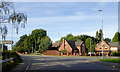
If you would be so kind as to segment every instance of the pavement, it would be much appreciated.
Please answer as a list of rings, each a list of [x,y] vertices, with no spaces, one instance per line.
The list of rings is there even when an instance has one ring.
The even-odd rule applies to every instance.
[[[82,70],[86,71],[84,70],[88,71],[89,70],[94,71],[98,70],[96,71],[105,71],[103,70],[110,71],[119,71],[118,64],[114,63],[115,64],[106,62],[98,61],[97,60],[102,58],[100,57],[90,57],[80,56],[76,57],[68,56],[51,56],[35,55],[21,55],[22,60],[23,58],[23,63],[22,63],[12,71],[15,71],[24,70],[24,72],[34,71],[49,70]],[[117,57],[112,57],[115,58]],[[106,58],[108,58],[107,56]]]

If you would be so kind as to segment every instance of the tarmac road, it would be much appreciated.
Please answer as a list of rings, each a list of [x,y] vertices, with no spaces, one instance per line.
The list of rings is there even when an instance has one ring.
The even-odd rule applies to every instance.
[[[21,55],[22,59],[26,61],[25,63],[27,63],[27,65],[25,69],[28,70],[117,70],[117,68],[114,68],[103,65],[97,64],[90,62],[90,61],[99,59],[102,57],[84,57],[80,56],[82,57],[77,56],[79,57],[75,57],[69,56],[70,57],[64,56],[44,56],[40,55],[42,56],[38,55]]]

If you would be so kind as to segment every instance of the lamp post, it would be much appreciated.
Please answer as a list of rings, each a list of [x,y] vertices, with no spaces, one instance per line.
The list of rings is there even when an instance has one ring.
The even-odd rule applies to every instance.
[[[102,42],[102,56],[104,60],[104,56],[103,47],[104,46],[103,39],[103,10],[97,10],[100,11],[102,14],[102,34],[101,38]]]
[[[90,57],[91,55],[91,40],[93,39],[90,39]]]

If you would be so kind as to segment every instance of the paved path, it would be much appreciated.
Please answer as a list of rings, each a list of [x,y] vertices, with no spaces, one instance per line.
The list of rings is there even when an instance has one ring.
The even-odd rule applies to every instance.
[[[102,58],[100,57],[68,57],[62,56],[64,57],[60,56],[62,57],[52,56],[44,56],[30,55],[21,55],[22,59],[25,60],[27,65],[25,69],[28,70],[117,70],[117,68],[114,68],[98,64],[93,63],[89,62],[92,60],[96,60]]]

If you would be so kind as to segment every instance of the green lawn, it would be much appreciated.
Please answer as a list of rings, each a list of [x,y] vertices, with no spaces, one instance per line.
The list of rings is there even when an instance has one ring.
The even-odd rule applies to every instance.
[[[114,63],[120,63],[120,59],[116,58],[118,59],[114,58],[116,59],[98,59],[101,61]]]

